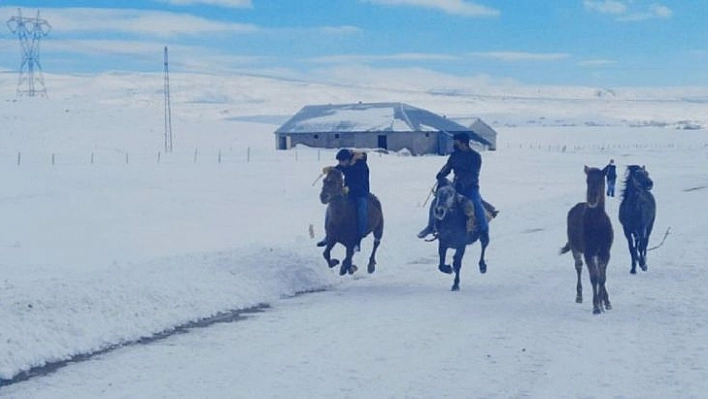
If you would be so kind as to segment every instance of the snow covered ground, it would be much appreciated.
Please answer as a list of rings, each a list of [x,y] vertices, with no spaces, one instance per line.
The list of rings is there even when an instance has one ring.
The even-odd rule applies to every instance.
[[[48,99],[14,101],[9,89],[0,111],[0,179],[3,183],[0,205],[0,371],[1,397],[533,397],[700,398],[708,391],[708,277],[705,242],[708,237],[708,132],[676,129],[685,119],[705,125],[706,102],[676,100],[608,103],[540,99],[476,100],[484,112],[475,116],[470,97],[412,94],[412,101],[393,91],[384,95],[438,112],[449,101],[451,115],[497,117],[498,151],[483,153],[482,194],[502,211],[492,225],[487,274],[477,272],[478,244],[469,248],[463,264],[461,292],[450,293],[451,277],[437,272],[436,245],[415,238],[427,215],[422,205],[444,157],[371,154],[372,190],[382,201],[386,223],[376,274],[341,277],[327,267],[314,243],[322,234],[323,206],[318,202],[319,184],[312,186],[322,166],[333,163],[334,151],[302,148],[275,152],[272,133],[278,125],[242,121],[257,116],[281,116],[314,102],[288,91],[280,103],[269,90],[253,91],[248,99],[216,104],[179,99],[175,105],[175,154],[162,155],[162,105],[156,92],[127,94],[121,77],[105,78],[94,102],[71,93],[69,85]],[[575,273],[570,255],[557,255],[565,240],[565,214],[571,206],[585,197],[583,165],[602,166],[612,157],[621,169],[628,164],[645,164],[654,180],[658,211],[651,247],[660,243],[666,229],[672,229],[663,246],[649,253],[649,271],[629,276],[629,256],[617,217],[619,198],[607,199],[615,234],[607,286],[614,309],[599,316],[592,315],[590,284],[584,271],[585,304],[575,304]],[[25,381],[7,384],[27,370],[171,331],[177,326],[263,303],[271,307],[235,322],[217,324],[142,345],[130,345]],[[325,103],[348,97],[342,88],[318,95]],[[369,238],[355,261],[362,265],[372,243]],[[629,127],[645,120],[648,127]]]

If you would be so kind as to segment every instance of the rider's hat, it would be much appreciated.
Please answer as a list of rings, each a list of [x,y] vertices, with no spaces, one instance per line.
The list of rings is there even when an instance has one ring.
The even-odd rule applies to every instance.
[[[453,140],[459,141],[465,143],[465,144],[469,144],[470,140],[470,137],[468,133],[464,132],[458,132],[460,133],[456,133],[453,137]]]
[[[348,149],[342,149],[337,152],[336,156],[336,160],[341,161],[347,161],[351,159],[353,155],[351,151]]]

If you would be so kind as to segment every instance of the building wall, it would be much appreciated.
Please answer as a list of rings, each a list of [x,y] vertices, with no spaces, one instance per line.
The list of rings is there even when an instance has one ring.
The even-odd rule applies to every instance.
[[[328,132],[318,133],[276,134],[276,149],[289,149],[299,144],[316,148],[379,148],[379,136],[386,136],[386,149],[393,151],[399,151],[405,148],[415,155],[430,154],[436,154],[440,152],[439,132],[367,132],[341,133]],[[283,139],[290,136],[290,140]]]

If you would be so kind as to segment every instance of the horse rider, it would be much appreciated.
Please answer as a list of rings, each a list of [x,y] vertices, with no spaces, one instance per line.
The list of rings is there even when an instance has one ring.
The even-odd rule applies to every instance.
[[[357,222],[357,242],[354,248],[357,253],[360,249],[361,240],[366,232],[368,221],[368,199],[370,191],[369,174],[369,168],[367,162],[367,157],[365,152],[357,152],[347,149],[341,149],[336,155],[336,159],[339,163],[333,167],[343,172],[345,183],[345,188],[349,198],[355,203]],[[318,247],[326,246],[327,242],[327,237],[317,243]],[[322,171],[326,173],[331,167],[327,166]]]
[[[436,179],[442,179],[454,172],[453,185],[457,192],[469,200],[473,206],[463,203],[463,208],[468,218],[467,229],[469,233],[476,228],[481,241],[489,241],[488,223],[485,213],[485,204],[494,218],[498,212],[494,207],[482,200],[479,190],[479,175],[482,161],[479,153],[470,147],[470,136],[465,131],[453,135],[453,142],[454,150],[443,167],[436,175]],[[418,233],[417,238],[424,238],[434,232],[434,219],[431,205],[427,227]]]
[[[606,195],[614,198],[615,194],[616,178],[617,178],[616,167],[613,159],[610,159],[609,164],[603,168],[603,173],[605,174],[607,183],[607,190]]]

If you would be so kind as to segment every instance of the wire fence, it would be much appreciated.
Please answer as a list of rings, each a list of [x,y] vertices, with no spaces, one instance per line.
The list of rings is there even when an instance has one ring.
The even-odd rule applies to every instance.
[[[596,143],[592,144],[559,144],[537,143],[508,143],[503,147],[508,150],[536,150],[550,152],[589,152],[643,150],[685,150],[708,149],[708,142],[703,143],[632,143],[622,144],[612,143],[600,144]]]
[[[94,151],[83,153],[74,151],[60,152],[34,151],[0,152],[0,165],[6,166],[13,165],[18,167],[47,165],[51,166],[112,165],[185,164],[226,164],[272,162],[319,162],[324,159],[333,159],[333,150],[322,150],[312,149],[279,151],[248,147],[235,149],[231,148],[227,149],[215,148],[202,149],[197,147],[189,151],[183,151],[168,153],[161,151],[150,152],[138,150],[134,151]]]
[[[116,150],[101,150],[82,153],[74,151],[58,152],[34,151],[0,152],[0,165],[7,166],[14,165],[18,167],[44,165],[55,166],[114,165],[122,164],[126,165],[195,164],[230,164],[272,162],[320,162],[324,160],[331,160],[336,149],[319,149],[309,148],[278,151],[261,148],[246,147],[242,148],[197,148],[191,150],[166,153],[159,151],[151,152],[143,150],[126,151]],[[619,144],[615,143],[557,144],[526,142],[528,143],[506,143],[498,151],[536,151],[564,153],[613,152],[624,151],[663,151],[708,150],[708,142],[702,143],[635,143]]]

